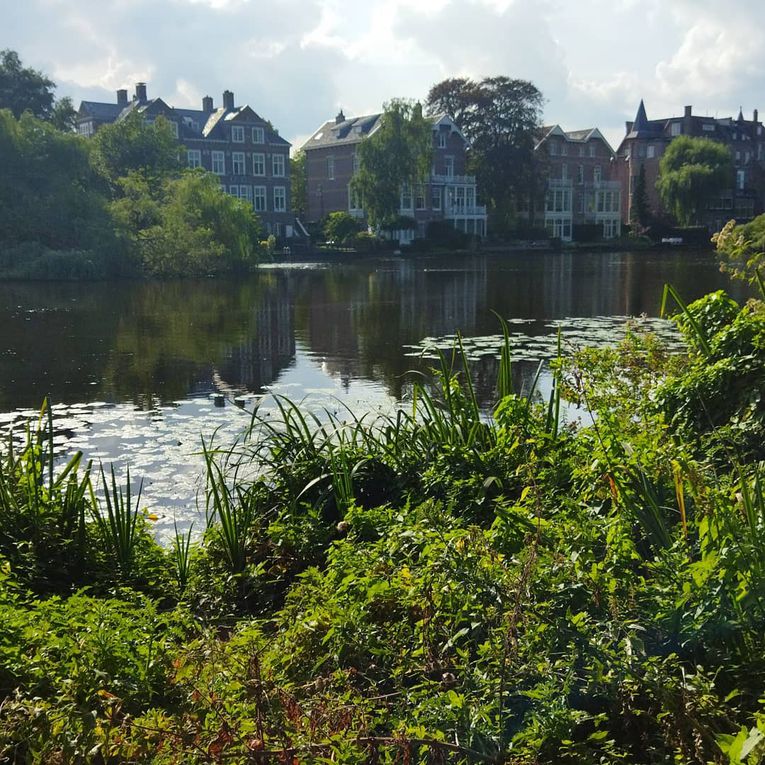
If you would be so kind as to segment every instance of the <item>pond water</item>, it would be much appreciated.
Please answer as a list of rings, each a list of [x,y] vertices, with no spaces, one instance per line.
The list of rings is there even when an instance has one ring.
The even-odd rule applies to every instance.
[[[480,398],[488,404],[493,394],[499,324],[494,312],[509,320],[516,350],[515,381],[519,390],[530,382],[541,358],[549,357],[560,324],[567,348],[612,338],[628,316],[658,316],[664,282],[671,282],[688,301],[722,287],[738,300],[746,299],[747,290],[720,273],[712,253],[680,252],[516,253],[490,256],[394,258],[264,268],[253,277],[238,281],[208,280],[161,283],[0,283],[0,431],[15,430],[36,411],[47,395],[54,405],[57,447],[63,451],[81,449],[87,456],[144,480],[144,500],[159,517],[158,532],[190,522],[201,513],[203,481],[201,438],[215,433],[216,443],[231,444],[249,423],[247,411],[258,401],[263,411],[275,406],[270,394],[285,395],[315,409],[390,410],[408,393],[408,370],[428,366],[433,347],[448,347],[458,331],[466,338]],[[651,325],[672,339],[671,328],[653,321]]]

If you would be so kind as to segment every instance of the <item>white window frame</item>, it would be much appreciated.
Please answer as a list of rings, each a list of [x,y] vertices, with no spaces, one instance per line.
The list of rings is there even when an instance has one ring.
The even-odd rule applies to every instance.
[[[187,152],[187,167],[191,169],[198,168],[202,167],[201,160],[201,150],[195,149],[188,149]]]
[[[335,180],[335,161],[334,156],[329,156],[326,158],[327,180]]]
[[[285,177],[285,155],[280,153],[272,154],[272,177]]]
[[[363,210],[363,203],[361,199],[359,194],[354,191],[352,183],[348,185],[349,212],[359,212]]]
[[[286,208],[287,204],[286,199],[286,187],[282,186],[273,186],[273,208],[274,212],[286,212]]]
[[[442,191],[441,187],[432,187],[431,192],[431,199],[432,209],[435,211],[442,211]]]
[[[426,210],[427,208],[426,194],[424,185],[418,184],[416,187],[414,196],[415,202],[415,210]]]
[[[225,167],[225,153],[222,151],[211,151],[211,168],[213,173],[220,176],[224,176],[226,174]]]
[[[670,132],[672,137],[676,137],[681,135],[682,131],[682,126],[680,122],[672,122],[671,125]]]
[[[235,143],[245,143],[245,134],[244,127],[240,125],[235,125],[231,127],[231,141]]]
[[[246,161],[244,152],[232,152],[232,175],[238,176],[242,176],[246,174]]]
[[[445,158],[446,173],[445,174],[447,178],[454,178],[454,156],[448,154]]]
[[[266,162],[264,153],[252,153],[253,176],[266,177]]]
[[[263,212],[267,211],[267,190],[265,186],[253,186],[253,205],[256,212]]]
[[[653,145],[648,145],[647,148],[647,158],[650,159],[654,159],[655,157],[655,146]]]
[[[400,209],[404,211],[413,211],[413,197],[411,188],[408,183],[404,183],[401,188],[400,197]]]
[[[245,200],[252,206],[253,202],[253,197],[252,186],[248,185],[240,185],[240,191],[239,198]]]
[[[447,134],[443,131],[439,131],[437,139],[437,145],[439,149],[447,149]]]
[[[177,140],[179,137],[179,126],[177,122],[172,120],[168,121],[170,122],[171,128],[174,136]]]
[[[265,132],[263,127],[252,127],[252,142],[256,144],[265,144]]]

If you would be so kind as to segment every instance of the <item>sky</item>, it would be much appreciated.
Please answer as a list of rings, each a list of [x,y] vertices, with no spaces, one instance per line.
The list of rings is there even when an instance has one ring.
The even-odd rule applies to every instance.
[[[765,117],[765,1],[753,0],[427,0],[0,0],[0,48],[16,49],[24,64],[43,71],[57,83],[57,96],[116,102],[115,90],[125,87],[132,93],[136,82],[147,81],[149,98],[159,96],[172,106],[199,108],[203,95],[212,95],[217,106],[225,89],[233,90],[237,106],[246,104],[271,121],[296,149],[323,123],[341,108],[347,116],[376,112],[392,97],[424,99],[432,85],[448,77],[503,75],[533,81],[545,98],[543,121],[570,130],[599,127],[616,149],[642,97],[650,119],[681,114],[686,103],[699,115],[736,116],[741,106],[748,118],[756,107]]]

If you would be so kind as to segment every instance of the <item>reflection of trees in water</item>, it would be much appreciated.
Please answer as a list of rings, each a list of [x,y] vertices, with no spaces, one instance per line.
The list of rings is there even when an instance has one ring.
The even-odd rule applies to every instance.
[[[406,356],[402,346],[418,344],[425,336],[449,336],[459,331],[466,336],[498,335],[500,328],[492,309],[507,318],[553,319],[571,316],[657,314],[664,282],[671,281],[688,301],[724,285],[739,302],[747,296],[746,288],[720,275],[712,257],[700,258],[686,252],[665,254],[643,253],[536,253],[492,257],[403,259],[383,261],[358,261],[323,270],[292,270],[263,272],[243,281],[206,280],[165,283],[73,284],[0,284],[0,409],[37,405],[48,392],[54,401],[68,403],[105,398],[147,406],[213,390],[214,384],[256,392],[275,381],[294,358],[296,338],[321,363],[324,370],[347,385],[356,378],[381,383],[397,398],[406,390],[405,374],[409,369],[425,369],[433,363]],[[496,374],[495,360],[487,358],[475,367],[476,387],[483,402],[491,401]],[[543,321],[528,328],[532,333],[547,332]]]
[[[6,312],[0,325],[0,343],[5,353],[0,359],[0,400],[5,408],[37,406],[48,392],[55,402],[71,403],[98,398],[132,402],[141,409],[212,390],[215,369],[228,385],[255,391],[272,382],[295,355],[289,282],[271,274],[243,282],[205,281],[146,283],[2,286],[3,305],[20,306]]]

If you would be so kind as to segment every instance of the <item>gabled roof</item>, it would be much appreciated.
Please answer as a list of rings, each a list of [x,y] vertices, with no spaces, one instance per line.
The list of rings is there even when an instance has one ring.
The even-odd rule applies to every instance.
[[[108,103],[89,101],[81,101],[77,117],[83,118],[88,117],[101,121],[115,121],[124,107],[116,103]]]
[[[302,148],[306,150],[336,145],[352,144],[360,142],[363,138],[371,134],[377,127],[382,114],[375,114],[345,119],[339,122],[332,120],[325,122],[306,142]]]
[[[592,140],[599,140],[605,144],[609,151],[613,153],[613,149],[598,128],[591,128],[573,131],[564,131],[559,125],[543,126],[537,133],[537,142],[534,149],[537,149],[548,139],[553,136],[560,137],[570,143],[586,143]]]
[[[361,116],[346,119],[341,112],[338,116],[342,121],[330,120],[324,123],[305,143],[302,147],[303,151],[331,146],[355,144],[372,134],[379,128],[382,113]],[[446,125],[450,128],[450,131],[458,134],[467,145],[467,140],[454,121],[449,115],[442,113],[425,117],[433,123],[434,128]]]

